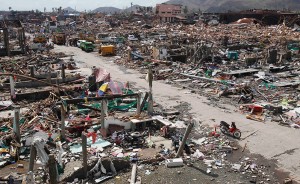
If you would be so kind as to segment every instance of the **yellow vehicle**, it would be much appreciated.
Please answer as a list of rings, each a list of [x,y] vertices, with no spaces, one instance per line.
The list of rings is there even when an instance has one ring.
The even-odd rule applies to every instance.
[[[79,39],[82,40],[87,40],[85,41],[95,43],[96,38],[95,37],[94,35],[90,33],[86,34],[83,33],[79,33]]]
[[[34,43],[47,43],[47,39],[45,35],[43,34],[36,34],[33,40]]]
[[[114,45],[103,45],[99,47],[99,54],[101,54],[103,56],[111,55],[115,55],[116,53],[116,49]]]
[[[60,45],[64,45],[66,42],[66,37],[65,33],[54,33],[52,37],[52,40],[54,44]]]

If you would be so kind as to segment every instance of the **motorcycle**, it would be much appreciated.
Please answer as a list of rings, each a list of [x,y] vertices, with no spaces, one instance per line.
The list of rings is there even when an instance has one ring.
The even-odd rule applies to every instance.
[[[239,102],[246,103],[251,103],[253,101],[254,97],[253,93],[249,94],[251,95],[246,95],[242,94],[240,97],[240,98],[238,102],[239,105],[241,103]]]
[[[142,147],[143,145],[146,141],[145,140],[145,136],[148,134],[145,132],[142,133],[138,132],[129,133],[127,132],[123,132],[125,133],[121,136],[123,137],[121,142],[121,146],[123,147],[127,147],[132,146]]]
[[[231,128],[229,124],[224,121],[221,121],[220,124],[220,129],[223,134],[225,134],[233,136],[235,138],[240,139],[241,135],[241,131],[237,128],[236,127],[234,122],[232,122]]]

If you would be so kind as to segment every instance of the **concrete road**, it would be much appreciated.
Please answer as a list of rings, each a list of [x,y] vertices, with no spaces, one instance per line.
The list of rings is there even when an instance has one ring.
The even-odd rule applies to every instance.
[[[204,123],[212,126],[222,120],[229,122],[236,121],[237,127],[241,129],[242,135],[245,139],[240,141],[240,145],[243,146],[247,143],[247,147],[251,153],[261,154],[268,159],[273,159],[279,162],[278,163],[279,167],[287,171],[291,172],[293,178],[300,180],[300,145],[297,141],[300,136],[300,130],[281,126],[274,122],[258,122],[246,119],[244,115],[233,111],[236,107],[230,107],[230,112],[207,105],[210,102],[204,97],[191,93],[187,90],[171,86],[163,81],[153,81],[153,88],[154,100],[166,108],[171,108],[174,106],[178,105],[182,102],[186,102],[190,104],[192,109],[190,111],[194,116],[195,119]],[[80,66],[89,68],[93,66],[102,67],[109,71],[113,80],[124,82],[128,81],[136,84],[135,87],[146,89],[148,88],[148,84],[145,79],[145,75],[140,74],[139,72],[131,69],[125,69],[113,63],[114,58],[106,58],[99,56],[96,52],[90,53],[84,53],[80,48],[60,46],[55,45],[54,51],[74,55],[74,59]],[[215,118],[215,122],[211,120]],[[249,135],[255,132],[255,134]],[[82,69],[88,71],[90,70]]]

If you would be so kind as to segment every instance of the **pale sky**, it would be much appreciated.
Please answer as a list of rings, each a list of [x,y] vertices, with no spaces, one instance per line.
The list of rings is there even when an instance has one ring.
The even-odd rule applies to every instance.
[[[154,6],[158,3],[162,3],[168,0],[0,0],[0,10],[9,10],[9,7],[12,7],[12,10],[33,10],[38,9],[43,12],[45,6],[47,10],[47,11],[51,11],[53,7],[64,7],[62,8],[70,7],[79,11],[89,10],[93,10],[99,7],[111,6],[114,7],[122,9],[130,6],[131,1],[135,6],[135,4],[143,6]]]

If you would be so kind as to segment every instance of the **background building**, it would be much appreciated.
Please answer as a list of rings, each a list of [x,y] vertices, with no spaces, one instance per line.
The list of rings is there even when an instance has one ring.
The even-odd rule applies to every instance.
[[[181,14],[182,12],[182,5],[168,4],[157,4],[156,7],[156,14],[160,17],[160,21],[163,22],[173,22],[175,21],[175,17]]]

